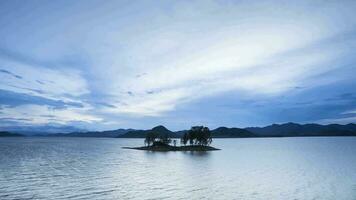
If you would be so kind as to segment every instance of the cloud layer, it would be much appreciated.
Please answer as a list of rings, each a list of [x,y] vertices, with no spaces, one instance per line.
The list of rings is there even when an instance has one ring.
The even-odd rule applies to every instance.
[[[338,95],[337,87],[352,88],[355,71],[353,55],[356,45],[355,14],[356,4],[351,1],[336,2],[312,1],[287,2],[274,1],[256,2],[202,1],[169,3],[164,1],[154,4],[147,2],[128,3],[113,1],[104,2],[90,1],[84,3],[58,2],[44,2],[40,5],[22,4],[19,10],[14,10],[14,3],[4,1],[1,7],[1,24],[5,25],[0,34],[4,40],[0,42],[0,82],[1,108],[0,116],[4,119],[22,119],[23,123],[43,124],[56,121],[62,125],[77,121],[101,124],[105,129],[105,123],[114,126],[150,126],[156,122],[177,127],[195,123],[238,125],[248,116],[251,125],[283,121],[275,112],[301,105],[300,98],[307,100],[315,98],[310,92],[329,86],[332,91],[327,91],[322,97],[331,98]],[[342,113],[355,109],[356,105],[351,101],[341,105],[329,104],[335,108],[332,119],[343,118]],[[330,119],[329,114],[309,118],[301,115],[284,119],[305,122]],[[232,105],[226,115],[218,118],[204,114],[206,109],[213,114],[226,110],[222,103]],[[245,102],[263,102],[272,109],[267,111],[245,104]],[[280,108],[277,103],[284,97],[289,98],[286,107]],[[305,106],[312,110],[323,104],[321,99],[316,99],[313,107]],[[204,105],[201,114],[194,112]],[[236,109],[241,114],[230,113]],[[264,114],[262,118],[252,113]],[[186,123],[177,125],[184,118]]]

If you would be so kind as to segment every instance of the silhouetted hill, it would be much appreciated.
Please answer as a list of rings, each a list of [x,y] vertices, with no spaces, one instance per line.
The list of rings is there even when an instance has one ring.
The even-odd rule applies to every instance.
[[[177,137],[177,138],[181,138],[187,131],[188,133],[188,130],[182,130],[174,132]]]
[[[261,127],[250,127],[245,129],[261,137],[285,137],[306,136],[356,136],[356,124],[339,125],[339,124],[322,125],[316,124],[304,124],[304,125],[293,123],[286,123],[284,124],[275,124],[268,126],[260,128]]]
[[[214,138],[240,138],[253,137],[257,137],[257,135],[247,130],[238,128],[230,128],[224,127],[220,127],[211,131],[213,139]]]
[[[59,133],[60,133],[83,132],[87,130],[77,128],[72,126],[51,125],[35,125],[33,126],[9,126],[1,127],[1,130],[4,131],[12,133],[17,133],[30,136],[43,135],[47,135]]]
[[[169,137],[174,138],[179,137],[175,133],[169,130],[165,127],[160,125],[161,126],[157,126],[149,130],[136,130],[130,131],[126,133],[119,136],[117,137],[120,138],[145,138],[147,134],[148,133],[152,131],[159,134],[160,135],[168,134]]]
[[[159,126],[155,127],[150,130],[140,130],[130,131],[125,134],[118,136],[120,138],[143,138],[146,136],[148,132],[153,131],[160,134],[167,134],[171,137],[174,138],[178,138],[182,137],[183,134],[187,132],[187,130],[177,131],[178,132],[173,132],[169,130],[163,126]],[[238,128],[231,128],[221,127],[211,131],[213,139],[214,138],[235,138],[254,137],[258,137],[255,134],[250,132],[250,131]]]
[[[295,123],[287,123],[283,124],[275,124],[264,127],[250,127],[242,129],[240,128],[234,128],[220,127],[212,130],[212,138],[237,138],[260,137],[286,137],[309,136],[356,136],[356,124],[339,125],[339,124],[322,125],[316,124],[305,124],[303,125]],[[68,130],[68,127],[55,129],[50,128],[49,133],[46,133],[46,128],[36,129],[37,130],[41,130],[41,136],[53,136],[76,137],[94,137],[127,138],[143,138],[151,131],[161,134],[168,134],[172,138],[181,138],[183,134],[187,132],[187,130],[183,130],[174,132],[169,130],[163,126],[157,126],[148,130],[122,129],[103,131],[91,131],[87,132],[81,131],[75,131],[68,133],[64,132],[55,134],[51,131],[58,130]],[[12,133],[16,131],[2,130],[6,132]],[[35,135],[32,131],[30,135]],[[22,134],[22,132],[15,132]]]
[[[14,137],[25,136],[20,134],[15,133],[11,133],[6,131],[0,131],[0,137]]]
[[[130,131],[132,131],[135,129],[116,129],[118,130],[100,131],[80,132],[64,133],[57,134],[53,134],[53,136],[57,136],[72,137],[113,137],[111,138],[117,137],[126,133]]]

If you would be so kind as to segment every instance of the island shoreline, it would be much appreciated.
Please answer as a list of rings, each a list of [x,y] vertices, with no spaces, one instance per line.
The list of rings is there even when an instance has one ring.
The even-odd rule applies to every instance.
[[[146,151],[215,151],[222,150],[217,148],[209,146],[199,146],[193,145],[195,146],[151,146],[133,147],[121,147],[124,149],[143,150]]]

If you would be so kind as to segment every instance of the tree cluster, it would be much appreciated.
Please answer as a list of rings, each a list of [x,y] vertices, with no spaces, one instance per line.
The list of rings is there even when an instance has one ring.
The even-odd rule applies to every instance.
[[[185,133],[184,134],[181,138],[181,144],[185,145],[189,144],[190,145],[196,145],[207,146],[211,144],[212,140],[211,132],[208,127],[200,126],[192,126],[190,130]],[[167,133],[161,134],[157,132],[153,131],[149,131],[146,136],[145,140],[144,141],[145,145],[149,146],[156,145],[169,145],[172,141],[168,134]]]
[[[193,126],[190,130],[183,135],[181,139],[181,144],[185,145],[189,142],[190,145],[199,145],[206,146],[211,144],[212,140],[211,133],[208,127],[200,126]]]
[[[156,132],[152,131],[149,131],[146,136],[145,140],[144,141],[145,145],[150,146],[156,143],[166,144],[167,145],[171,143],[171,139],[168,134],[160,134]]]

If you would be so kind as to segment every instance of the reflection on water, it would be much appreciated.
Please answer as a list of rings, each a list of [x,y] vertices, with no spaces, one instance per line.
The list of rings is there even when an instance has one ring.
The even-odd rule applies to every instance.
[[[194,156],[208,156],[213,152],[209,151],[208,152],[202,151],[187,151],[182,153]]]
[[[342,138],[277,138],[243,139],[216,139],[212,145],[223,150],[210,152],[154,152],[122,149],[123,146],[141,146],[142,140],[138,139],[80,138],[0,138],[0,199],[136,199],[290,199],[355,199],[356,193],[356,137],[344,137]]]

